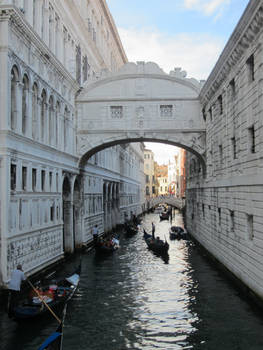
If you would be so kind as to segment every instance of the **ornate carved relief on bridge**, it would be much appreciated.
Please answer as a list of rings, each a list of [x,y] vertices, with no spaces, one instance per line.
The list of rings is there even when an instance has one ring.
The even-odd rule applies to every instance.
[[[100,80],[87,84],[77,99],[77,151],[81,160],[80,165],[89,157],[96,152],[110,146],[120,143],[147,141],[168,143],[179,146],[191,151],[204,161],[205,143],[205,129],[201,113],[201,108],[198,96],[202,85],[197,80],[185,78],[187,73],[178,68],[168,74],[164,73],[156,64],[139,62],[125,64],[121,70],[115,73],[103,76]]]

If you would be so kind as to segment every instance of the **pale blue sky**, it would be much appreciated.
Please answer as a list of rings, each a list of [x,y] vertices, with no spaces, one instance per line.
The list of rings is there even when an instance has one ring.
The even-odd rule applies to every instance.
[[[234,29],[246,7],[249,1],[247,0],[107,0],[108,5],[112,14],[120,34],[129,61],[135,62],[142,60],[155,62],[168,73],[176,67],[180,67],[188,72],[188,77],[193,77],[199,80],[207,78],[222,50]]]
[[[188,73],[187,77],[205,80],[207,79],[224,47],[248,4],[250,0],[106,0],[115,22],[128,58],[129,62],[144,61],[151,61],[157,63],[167,74],[176,67],[180,67]],[[154,151],[156,161],[160,164],[167,163],[176,152],[176,148],[160,144],[152,144],[146,143],[146,147]]]

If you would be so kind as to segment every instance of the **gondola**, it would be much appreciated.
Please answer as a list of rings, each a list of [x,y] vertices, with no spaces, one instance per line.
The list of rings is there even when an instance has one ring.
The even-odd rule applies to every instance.
[[[63,330],[66,314],[67,307],[67,303],[66,303],[63,310],[62,319],[59,325],[55,331],[44,341],[38,349],[39,350],[62,350],[63,342]]]
[[[62,346],[63,330],[63,324],[61,323],[56,330],[56,331],[51,334],[41,345],[38,349],[39,350],[62,350]]]
[[[95,250],[97,254],[103,254],[101,255],[109,254],[113,253],[115,251],[120,247],[119,245],[119,241],[116,239],[112,240],[98,240],[95,245]]]
[[[16,321],[20,321],[33,320],[40,316],[45,315],[49,313],[53,313],[59,309],[64,307],[67,302],[71,299],[75,292],[78,286],[80,278],[81,264],[80,264],[73,274],[59,281],[52,281],[51,284],[36,288],[34,288],[28,300],[15,307],[13,311],[13,316]]]
[[[126,237],[127,236],[132,236],[138,233],[138,229],[134,224],[130,224],[126,223],[124,227]]]
[[[153,235],[148,234],[144,229],[144,238],[147,245],[149,249],[153,251],[157,254],[159,255],[168,254],[169,246],[168,242],[163,240],[159,239],[159,237],[153,239],[152,236]]]
[[[170,216],[170,213],[168,212],[164,212],[159,215],[160,219],[160,221],[165,220],[169,220]]]
[[[183,239],[187,239],[187,233],[182,227],[178,226],[171,226],[169,230],[169,236],[171,240],[172,240],[179,239],[177,240]]]
[[[171,240],[178,239],[180,239],[182,234],[184,231],[184,229],[182,227],[178,226],[171,226],[169,230],[169,236]]]

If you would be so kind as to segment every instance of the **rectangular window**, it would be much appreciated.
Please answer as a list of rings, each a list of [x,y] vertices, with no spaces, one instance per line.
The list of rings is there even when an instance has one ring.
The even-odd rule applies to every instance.
[[[22,170],[22,190],[26,190],[27,184],[27,167],[24,167],[23,165]]]
[[[173,115],[173,105],[160,105],[160,116],[163,117],[172,117]]]
[[[15,190],[16,188],[16,166],[15,164],[11,164],[10,171],[10,184],[11,190]]]
[[[44,191],[45,189],[45,170],[42,170],[41,173],[41,190]]]
[[[235,81],[236,80],[232,79],[229,84],[230,88],[230,93],[232,101],[236,96],[236,86]]]
[[[255,153],[255,130],[253,125],[252,127],[248,128],[248,146],[251,153]]]
[[[206,112],[204,107],[202,110],[202,113],[204,121],[206,121]]]
[[[219,160],[221,167],[223,164],[223,150],[222,145],[219,145]]]
[[[221,208],[218,208],[218,223],[220,227],[221,225]]]
[[[210,120],[211,122],[213,118],[212,111],[212,107],[210,107],[208,111],[209,112]]]
[[[54,220],[54,206],[51,206],[50,209],[50,221],[53,222]]]
[[[111,114],[111,118],[114,119],[119,119],[123,118],[123,106],[111,106],[110,108]]]
[[[233,231],[234,231],[235,227],[234,212],[235,211],[230,210],[230,230]]]
[[[237,159],[236,145],[236,141],[235,137],[232,137],[231,139],[232,149],[233,159]]]
[[[37,175],[37,170],[34,168],[32,168],[32,190],[35,191],[36,191]]]
[[[248,78],[248,82],[251,82],[255,80],[255,74],[254,59],[254,55],[252,54],[248,59],[246,63],[247,65]]]
[[[149,175],[146,175],[146,183],[149,183]]]
[[[152,193],[155,194],[155,186],[152,186]]]
[[[220,115],[223,114],[223,101],[222,96],[221,94],[218,98],[218,103],[219,113]]]
[[[253,215],[247,215],[247,228],[250,241],[251,240],[253,240],[254,236],[253,221]]]
[[[52,176],[52,172],[49,172],[49,181],[50,191],[52,191],[52,183],[53,179]]]

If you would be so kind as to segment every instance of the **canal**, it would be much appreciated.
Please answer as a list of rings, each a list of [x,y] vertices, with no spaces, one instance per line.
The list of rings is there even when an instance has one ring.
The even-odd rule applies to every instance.
[[[142,236],[138,234],[130,238],[120,235],[121,248],[110,256],[100,258],[92,251],[82,253],[82,270],[79,288],[68,306],[64,331],[63,350],[115,350],[136,349],[151,350],[155,349],[168,350],[186,349],[221,350],[263,350],[263,319],[220,272],[207,261],[196,244],[191,241],[170,241],[168,231],[171,224],[167,221],[160,222],[157,214],[147,214],[143,219],[143,226],[150,231],[152,221],[156,226],[156,235],[167,239],[170,245],[168,261],[156,256],[148,250]],[[57,321],[52,318],[28,324],[17,324],[11,320],[2,312],[0,316],[0,348],[6,350],[36,350],[41,343],[56,327]],[[73,267],[77,265],[80,257],[76,256],[72,262],[66,264],[65,270],[71,272]],[[172,224],[182,225],[182,216],[176,211]]]

